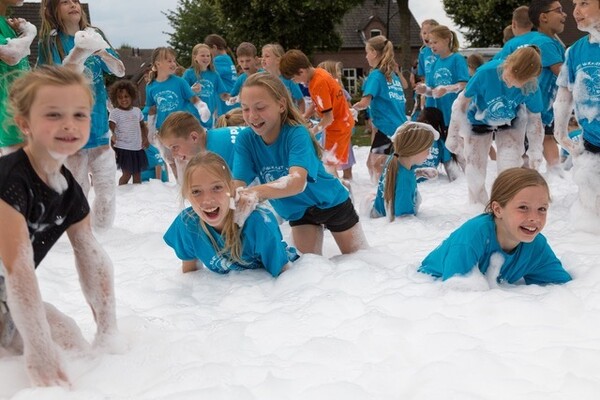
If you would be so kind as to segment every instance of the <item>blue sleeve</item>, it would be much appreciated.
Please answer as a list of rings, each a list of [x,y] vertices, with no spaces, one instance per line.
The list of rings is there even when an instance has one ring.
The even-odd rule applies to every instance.
[[[376,70],[373,70],[367,77],[364,81],[362,89],[363,92],[362,97],[369,96],[375,97],[379,94],[379,90],[381,86],[379,82],[379,75]]]
[[[533,113],[541,113],[545,109],[540,89],[539,88],[532,94],[526,96],[525,101],[526,106],[529,111]]]
[[[220,75],[215,73],[215,93],[216,93],[219,100],[220,100],[220,95],[224,93],[227,93],[227,89]]]
[[[307,180],[312,182],[316,181],[319,170],[319,166],[322,165],[321,160],[317,156],[315,148],[308,129],[304,125],[292,126],[286,125],[281,129],[290,129],[289,135],[287,135],[288,140],[288,153],[289,167],[299,167],[304,168],[307,172]]]
[[[482,71],[479,70],[475,72],[475,73],[467,82],[464,92],[465,97],[470,98],[472,98],[476,96],[478,92],[478,88],[480,87],[483,74]]]
[[[232,89],[230,93],[231,96],[237,96],[240,92],[242,86],[246,79],[246,73],[239,75],[234,84]]]
[[[548,244],[544,237],[543,247],[535,252],[539,255],[535,258],[538,262],[537,265],[525,274],[524,277],[526,284],[561,284],[572,280],[570,274],[563,268],[562,263],[558,259]]]
[[[548,40],[540,45],[540,49],[542,61],[542,67],[549,67],[556,64],[564,62],[564,50],[558,43],[553,40]]]
[[[146,86],[146,94],[145,99],[146,97],[146,103],[143,110],[144,114],[147,116],[151,107],[155,105],[155,103],[151,90],[151,83]]]
[[[252,158],[251,135],[255,135],[254,134],[251,128],[246,128],[238,134],[234,148],[235,155],[233,165],[233,170],[232,170],[234,179],[243,181],[247,185],[251,183],[257,176],[256,167]]]
[[[416,194],[416,186],[413,186],[408,178],[409,177],[406,172],[413,173],[409,171],[405,171],[399,168],[395,189],[395,199],[394,210],[395,216],[410,215],[416,214],[415,206]],[[391,161],[395,163],[395,160]]]
[[[424,273],[446,280],[456,275],[465,275],[469,273],[475,268],[479,266],[479,254],[470,244],[450,244],[446,242],[451,239],[445,239],[447,240],[431,252],[423,261],[418,271]]]
[[[178,258],[185,261],[199,259],[195,254],[193,242],[193,238],[185,221],[186,218],[190,218],[189,214],[191,210],[187,209],[179,214],[168,229],[163,238],[167,245],[173,248]]]
[[[244,229],[244,240],[250,239],[254,246],[255,257],[258,257],[264,267],[273,277],[277,277],[281,272],[283,268],[289,261],[286,244],[283,240],[279,227],[275,218],[271,212],[265,209],[257,209],[252,216],[247,222],[252,222],[248,227],[248,229]],[[252,234],[252,239],[247,237]]]
[[[195,72],[193,68],[188,68],[184,73],[182,77],[189,85],[190,86],[194,85],[197,81],[197,77]]]
[[[302,100],[304,97],[300,88],[298,84],[292,81],[291,81],[289,86],[292,99],[297,100]]]
[[[190,102],[193,97],[197,96],[195,92],[191,89],[191,86],[187,84],[187,82],[183,79],[179,77],[177,77],[179,84],[183,91],[183,98]]]
[[[420,49],[418,57],[417,74],[418,76],[425,77],[425,63],[423,49],[422,47],[421,50]]]
[[[460,56],[461,57],[456,57],[456,67],[455,65],[456,71],[456,82],[467,82],[471,79],[470,78],[468,67],[466,60],[463,56],[459,54]]]

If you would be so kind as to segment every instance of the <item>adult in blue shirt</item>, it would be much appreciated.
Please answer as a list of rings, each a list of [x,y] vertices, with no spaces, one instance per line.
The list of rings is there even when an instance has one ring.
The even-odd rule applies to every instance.
[[[510,284],[518,283],[523,279],[526,284],[539,284],[562,283],[570,281],[571,277],[550,247],[546,239],[540,232],[544,228],[549,204],[549,189],[544,179],[537,171],[523,168],[511,168],[501,173],[494,182],[490,199],[485,213],[471,219],[456,230],[424,259],[418,271],[446,280],[457,275],[466,275],[477,269],[483,274],[495,274],[487,278],[498,283],[506,282]]]

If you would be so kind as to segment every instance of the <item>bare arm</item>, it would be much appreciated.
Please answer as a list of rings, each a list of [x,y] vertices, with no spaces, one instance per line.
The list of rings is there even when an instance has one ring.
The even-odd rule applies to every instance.
[[[355,103],[352,107],[358,111],[366,109],[369,106],[372,99],[372,96],[370,95],[366,95],[368,96],[363,96],[359,102]]]
[[[104,48],[94,54],[97,55],[102,59],[112,74],[118,77],[122,77],[125,76],[125,68],[123,62],[119,59],[108,52]]]
[[[28,374],[33,384],[40,386],[69,386],[69,381],[64,369],[62,360],[55,344],[52,339],[35,272],[33,251],[25,218],[12,207],[0,199],[0,258],[6,270],[5,281],[7,293],[7,300],[14,323],[23,341],[24,353]]]
[[[142,145],[144,149],[147,149],[149,147],[148,128],[145,122],[144,121],[140,121],[140,127],[142,139]]]
[[[23,19],[8,19],[7,22],[15,31],[19,33],[19,38],[9,39],[5,45],[0,45],[0,60],[11,66],[18,64],[22,59],[30,54],[30,46],[37,34],[37,30],[35,26]]]
[[[197,260],[183,260],[182,263],[182,272],[185,273],[196,271],[198,270],[197,265]]]
[[[568,124],[573,108],[573,96],[570,90],[566,87],[559,86],[554,104],[553,103],[554,117],[554,135],[559,144],[572,154],[576,149],[576,145],[568,136]]]
[[[311,128],[311,130],[310,130],[313,135],[319,132],[324,130],[330,125],[333,123],[334,119],[332,110],[329,111],[325,113],[323,113],[321,119],[318,124]],[[290,171],[291,173],[291,168]]]
[[[437,98],[443,97],[445,94],[450,93],[457,93],[461,91],[465,88],[466,84],[466,82],[458,82],[456,83],[451,85],[447,85],[439,86],[431,90],[431,93],[432,97]]]
[[[97,331],[95,339],[95,345],[103,346],[107,344],[107,340],[113,335],[117,333],[116,311],[113,281],[113,265],[108,255],[97,241],[91,230],[90,219],[89,215],[81,221],[71,226],[66,230],[74,251],[75,261],[83,294],[91,308],[97,325]]]

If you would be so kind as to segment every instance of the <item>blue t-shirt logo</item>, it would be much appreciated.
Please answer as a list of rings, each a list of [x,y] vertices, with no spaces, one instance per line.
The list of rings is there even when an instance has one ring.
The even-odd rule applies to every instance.
[[[160,91],[156,96],[156,100],[158,111],[167,113],[178,109],[179,99],[176,93],[170,90]]]
[[[447,68],[440,68],[435,72],[434,77],[434,81],[436,85],[437,88],[437,86],[446,85],[450,85],[454,83],[453,80],[452,72]]]

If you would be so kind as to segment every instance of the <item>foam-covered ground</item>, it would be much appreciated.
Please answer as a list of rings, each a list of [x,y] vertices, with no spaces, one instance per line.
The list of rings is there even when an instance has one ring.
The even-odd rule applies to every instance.
[[[571,210],[577,190],[568,171],[564,177],[548,176],[553,200],[544,234],[575,280],[563,286],[503,286],[489,289],[484,280],[476,276],[443,284],[415,271],[423,257],[460,224],[483,210],[467,204],[465,178],[449,184],[445,177],[419,185],[423,200],[418,217],[401,218],[390,224],[386,219],[361,219],[371,249],[341,257],[330,234],[326,234],[325,256],[305,255],[276,280],[263,271],[248,271],[221,276],[205,270],[183,275],[174,253],[162,242],[162,235],[179,210],[179,196],[176,186],[155,181],[143,185],[119,187],[116,227],[98,237],[114,261],[118,320],[129,349],[122,354],[88,357],[67,353],[68,370],[75,387],[69,392],[61,388],[29,388],[22,357],[0,358],[0,398],[29,399],[204,399],[495,399],[597,399],[600,392],[600,255],[598,235],[581,231],[581,224],[598,229],[599,221],[588,218],[576,220]],[[37,270],[43,297],[77,320],[87,338],[93,338],[95,325],[80,290],[68,241],[63,237]],[[353,193],[357,207],[373,189],[364,166],[368,148],[358,148]],[[488,189],[495,175],[495,163],[488,168]],[[281,225],[285,238],[289,238],[289,225]]]

